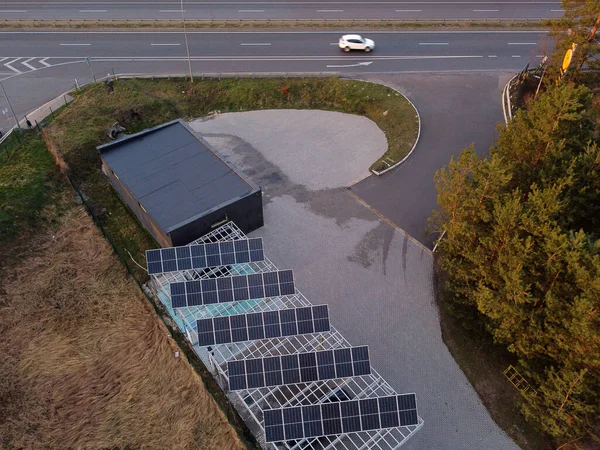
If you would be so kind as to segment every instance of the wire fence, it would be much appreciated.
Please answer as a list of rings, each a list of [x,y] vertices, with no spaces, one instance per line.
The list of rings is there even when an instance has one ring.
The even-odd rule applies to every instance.
[[[205,388],[213,397],[230,424],[235,428],[238,436],[248,450],[260,449],[254,437],[235,409],[229,402],[225,394],[214,378],[195,353],[192,346],[180,331],[177,325],[171,318],[168,312],[162,304],[144,285],[137,275],[125,252],[117,246],[109,231],[104,227],[102,222],[77,184],[70,175],[68,165],[45,133],[43,127],[44,123],[40,124],[36,122],[36,130],[42,135],[47,147],[80,200],[87,210],[94,222],[105,238],[110,244],[114,252],[135,282],[156,313],[161,319],[172,337],[187,359],[190,364],[202,380]]]

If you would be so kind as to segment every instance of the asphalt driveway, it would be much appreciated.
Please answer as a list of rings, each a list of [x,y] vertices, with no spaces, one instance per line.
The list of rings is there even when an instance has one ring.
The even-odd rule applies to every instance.
[[[399,227],[430,248],[436,236],[426,234],[427,221],[437,204],[437,195],[433,180],[436,171],[448,163],[452,155],[459,155],[462,150],[474,142],[477,153],[487,153],[497,135],[496,124],[503,121],[501,101],[501,90],[513,73],[485,73],[481,74],[439,75],[420,74],[416,75],[389,75],[368,77],[370,81],[381,82],[397,89],[408,97],[415,105],[421,116],[421,137],[415,150],[405,163],[380,177],[372,176],[352,186],[352,191]]]

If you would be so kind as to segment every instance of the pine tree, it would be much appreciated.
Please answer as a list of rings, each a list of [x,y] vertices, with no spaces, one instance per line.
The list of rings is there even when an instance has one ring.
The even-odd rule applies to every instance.
[[[508,129],[504,129],[488,157],[480,159],[471,146],[436,174],[439,208],[431,219],[435,230],[447,232],[440,244],[440,263],[449,276],[448,286],[454,310],[465,310],[485,325],[495,340],[506,345],[519,359],[524,375],[537,385],[541,397],[523,407],[526,416],[559,440],[590,432],[592,422],[600,417],[600,242],[598,238],[600,187],[597,174],[600,163],[600,152],[596,143],[592,143],[593,133],[588,112],[591,97],[586,89],[564,83],[539,97],[528,111],[518,113]],[[574,381],[579,374],[585,380],[577,384],[563,407],[555,405],[565,392],[564,386]]]

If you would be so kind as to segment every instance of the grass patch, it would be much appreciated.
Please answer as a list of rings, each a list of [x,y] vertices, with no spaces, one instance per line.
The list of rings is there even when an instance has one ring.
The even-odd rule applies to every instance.
[[[264,109],[320,109],[364,115],[374,121],[384,132],[388,141],[388,152],[381,157],[399,160],[407,154],[413,146],[418,130],[418,125],[414,109],[405,98],[391,89],[377,84],[331,78],[294,78],[290,79],[251,79],[197,80],[193,85],[184,80],[157,80],[143,79],[121,80],[115,82],[112,90],[100,83],[75,94],[75,100],[44,129],[48,140],[63,156],[70,169],[71,175],[87,197],[96,214],[110,234],[123,257],[128,258],[130,253],[139,262],[144,260],[144,251],[156,245],[112,188],[100,170],[100,161],[96,146],[109,140],[104,131],[117,120],[131,133],[180,117],[186,118],[203,117],[214,111],[234,112]],[[147,277],[144,271],[134,266],[138,278],[143,282]]]
[[[117,448],[237,450],[243,448],[239,438],[182,354],[176,359],[177,347],[170,336],[83,207],[75,207],[72,202],[57,226],[30,234],[25,245],[13,250],[12,255],[21,261],[1,270],[0,311],[0,412],[0,447],[4,449],[41,448]]]
[[[45,207],[51,204],[64,188],[60,173],[52,157],[49,153],[40,135],[32,131],[27,131],[21,137],[10,136],[11,147],[1,148],[2,154],[0,158],[0,244],[4,244],[25,230],[29,230],[38,225],[45,217],[42,213]]]
[[[556,21],[551,20],[515,20],[498,19],[465,20],[458,19],[438,20],[406,21],[389,19],[371,20],[258,20],[186,20],[186,28],[192,29],[237,30],[241,29],[254,30],[263,30],[284,29],[292,27],[296,30],[324,29],[345,31],[351,29],[371,30],[424,29],[428,28],[454,30],[468,29],[551,28]],[[77,29],[97,30],[108,29],[181,30],[181,22],[177,20],[5,20],[0,22],[0,28],[11,29]]]

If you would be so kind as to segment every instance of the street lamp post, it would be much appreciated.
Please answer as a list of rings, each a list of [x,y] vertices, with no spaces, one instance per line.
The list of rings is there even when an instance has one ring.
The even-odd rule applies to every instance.
[[[187,55],[189,70],[190,80],[192,84],[193,82],[193,75],[192,71],[190,55],[187,36],[185,24],[185,23],[183,1],[184,0],[181,0],[181,7],[182,21],[184,33],[185,42]]]

